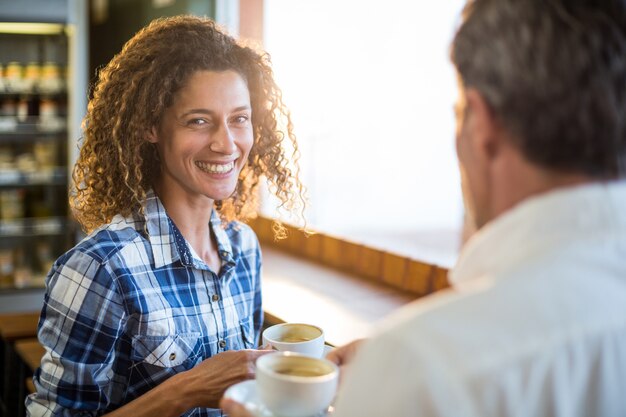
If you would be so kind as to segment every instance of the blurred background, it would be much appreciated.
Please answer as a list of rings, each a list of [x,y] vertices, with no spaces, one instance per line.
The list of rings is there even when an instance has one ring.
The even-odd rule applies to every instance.
[[[269,52],[286,104],[291,110],[299,143],[301,172],[310,202],[306,215],[309,228],[397,254],[450,267],[456,256],[463,213],[455,155],[453,107],[456,85],[448,51],[463,1],[425,2],[358,0],[0,0],[0,311],[26,309],[41,303],[43,279],[53,261],[78,240],[79,232],[69,217],[67,198],[70,171],[77,154],[80,125],[98,69],[105,65],[133,34],[156,17],[183,14],[209,16],[225,27],[232,35]],[[265,196],[261,210],[263,217],[282,217],[273,201]]]

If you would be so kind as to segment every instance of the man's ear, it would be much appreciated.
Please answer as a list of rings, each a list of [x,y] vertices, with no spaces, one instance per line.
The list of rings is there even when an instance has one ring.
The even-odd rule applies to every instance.
[[[488,160],[495,158],[498,154],[502,145],[498,121],[492,109],[481,93],[477,89],[469,88],[465,94],[466,105],[471,118],[468,128],[472,129],[472,134],[474,151],[479,152],[482,156]]]
[[[146,133],[146,140],[151,143],[157,143],[158,141],[158,136],[156,127],[151,127]]]

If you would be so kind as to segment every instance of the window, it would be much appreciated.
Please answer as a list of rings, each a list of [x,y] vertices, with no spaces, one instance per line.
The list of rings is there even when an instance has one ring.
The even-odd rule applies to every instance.
[[[463,212],[454,142],[454,118],[452,108],[457,93],[453,66],[449,63],[449,46],[464,1],[458,0],[439,2],[407,2],[403,0],[264,0],[264,48],[271,54],[276,78],[283,91],[286,104],[291,109],[301,153],[302,179],[308,189],[310,204],[306,216],[310,228],[401,254],[450,266],[456,257]],[[274,206],[268,205],[265,214],[272,215]]]

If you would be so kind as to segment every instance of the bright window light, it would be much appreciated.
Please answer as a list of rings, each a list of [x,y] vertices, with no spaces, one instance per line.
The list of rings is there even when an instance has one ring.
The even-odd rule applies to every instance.
[[[454,118],[452,109],[456,94],[454,70],[449,60],[449,46],[464,2],[460,0],[437,2],[394,0],[265,0],[264,45],[271,55],[277,80],[283,91],[286,104],[291,109],[301,152],[302,178],[308,190],[310,205],[307,212],[307,220],[311,228],[410,256],[448,265],[455,259],[463,213],[458,170],[454,147]],[[265,215],[273,215],[272,206],[267,204]]]

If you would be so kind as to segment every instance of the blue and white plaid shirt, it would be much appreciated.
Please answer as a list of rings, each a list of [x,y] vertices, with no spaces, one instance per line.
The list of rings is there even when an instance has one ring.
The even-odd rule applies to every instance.
[[[144,207],[145,218],[138,216],[127,218],[116,216],[111,223],[98,229],[57,260],[47,278],[47,289],[39,327],[39,340],[47,350],[33,379],[37,391],[26,399],[28,413],[32,416],[69,415],[93,416],[109,412],[133,400],[178,372],[188,370],[203,360],[223,351],[256,347],[262,323],[260,276],[261,258],[258,242],[250,227],[234,222],[224,229],[217,215],[213,213],[209,225],[215,235],[222,264],[219,275],[215,274],[193,251],[166,213],[164,207],[154,193],[150,192]],[[220,410],[194,408],[184,415],[221,416]]]

